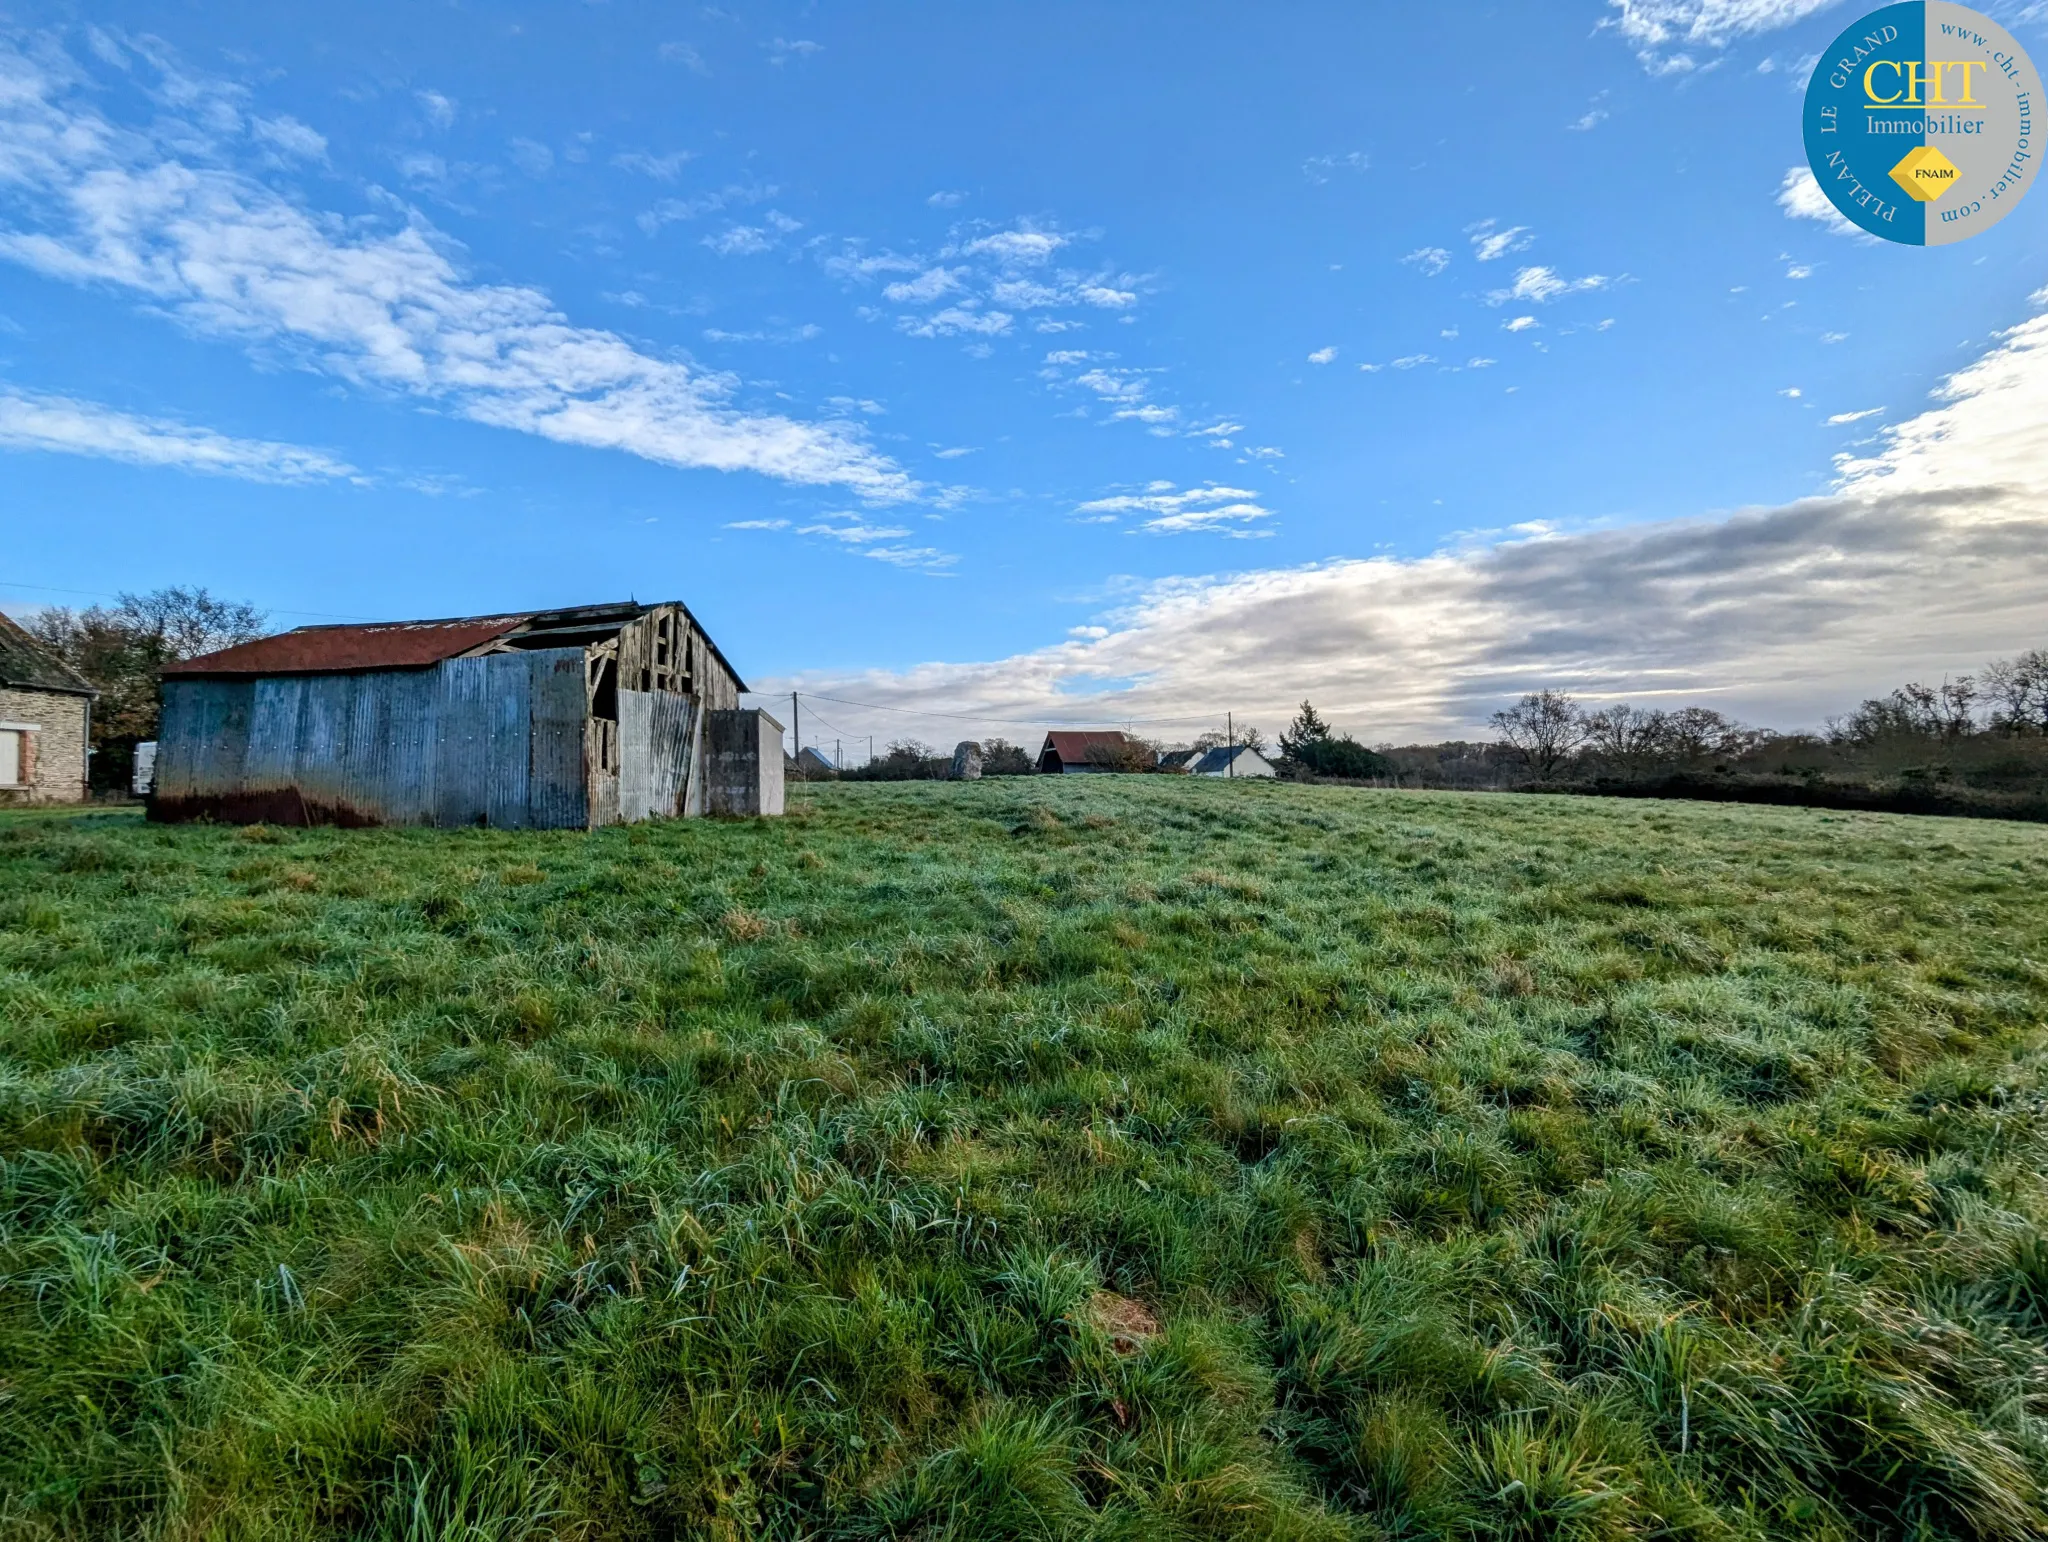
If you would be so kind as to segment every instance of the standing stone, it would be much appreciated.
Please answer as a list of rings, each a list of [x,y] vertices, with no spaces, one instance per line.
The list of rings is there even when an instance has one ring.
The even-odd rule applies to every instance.
[[[962,741],[957,744],[953,753],[948,779],[957,780],[977,780],[983,777],[983,762],[981,746],[973,741]]]

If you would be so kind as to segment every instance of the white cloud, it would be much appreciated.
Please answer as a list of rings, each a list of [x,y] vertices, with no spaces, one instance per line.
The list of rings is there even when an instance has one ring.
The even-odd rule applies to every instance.
[[[309,160],[325,160],[327,151],[327,140],[310,127],[287,114],[272,118],[255,118],[250,125],[253,138],[289,156]]]
[[[1787,266],[1786,278],[1793,280],[1802,280],[1811,276],[1815,270],[1813,265],[1794,262]]]
[[[695,158],[693,151],[677,150],[659,156],[643,151],[621,152],[613,157],[611,164],[618,168],[639,173],[655,180],[666,182],[673,181],[687,162]]]
[[[1850,334],[1837,331],[1829,331],[1821,334],[1819,340],[1824,344],[1832,345],[1846,340]]]
[[[1364,152],[1354,151],[1342,154],[1324,155],[1309,158],[1303,165],[1303,174],[1311,182],[1322,184],[1329,182],[1334,174],[1343,171],[1362,173],[1370,169],[1370,157]]]
[[[895,282],[886,286],[883,291],[884,298],[895,304],[926,304],[961,288],[961,280],[964,270],[950,270],[941,266],[934,266],[912,280]]]
[[[805,323],[797,326],[739,332],[718,328],[705,328],[702,335],[709,341],[721,343],[755,343],[788,344],[812,340],[822,334],[822,329],[815,324]]]
[[[1179,410],[1174,407],[1148,403],[1119,407],[1111,413],[1111,421],[1135,421],[1159,428],[1177,421],[1179,417]]]
[[[911,533],[907,528],[890,526],[871,526],[857,520],[850,524],[842,525],[817,524],[800,527],[798,533],[823,536],[850,545],[863,545],[899,539]]]
[[[1334,346],[1325,346],[1314,351],[1307,355],[1307,362],[1318,365],[1326,365],[1334,361],[1338,353],[1338,349]]]
[[[1145,395],[1149,388],[1141,374],[1098,367],[1076,376],[1073,383],[1108,398],[1123,400],[1134,400]]]
[[[1903,680],[1959,672],[2040,642],[2048,625],[2048,463],[2048,315],[2036,314],[1942,386],[1929,410],[1883,432],[1872,456],[1837,460],[1838,485],[1829,495],[1737,514],[1588,530],[1508,532],[1418,558],[1350,558],[1290,568],[1175,578],[1151,586],[1088,632],[1009,658],[805,678],[802,686],[888,706],[1067,722],[1196,717],[1214,710],[1219,679],[1242,714],[1284,719],[1305,695],[1369,740],[1483,735],[1488,714],[1523,691],[1551,685],[1603,700],[1669,705],[1700,701],[1783,728],[1806,726]],[[1171,487],[1141,491],[1115,517],[1152,512],[1141,500],[1173,495]],[[1219,499],[1250,499],[1244,490],[1213,489]]]
[[[1415,266],[1426,276],[1435,276],[1447,268],[1451,260],[1451,255],[1447,249],[1440,247],[1421,247],[1399,259],[1404,264]]]
[[[987,257],[1007,267],[1034,266],[1042,264],[1069,241],[1060,233],[1040,230],[1027,225],[1014,229],[995,232],[972,239],[956,247],[958,255]]]
[[[731,522],[724,524],[722,528],[736,530],[781,530],[789,528],[791,522],[786,519],[757,519]]]
[[[531,139],[516,137],[510,141],[508,153],[518,168],[532,178],[546,175],[553,167],[555,159],[553,151],[547,146]]]
[[[1833,415],[1826,419],[1827,426],[1835,426],[1853,423],[1878,415],[1884,411],[1883,407],[1845,412]]]
[[[1476,259],[1483,262],[1495,260],[1527,249],[1535,239],[1533,231],[1529,227],[1517,226],[1497,230],[1498,220],[1486,219],[1465,228]]]
[[[793,57],[808,57],[823,51],[823,45],[809,39],[786,40],[778,37],[765,46],[768,50],[770,63],[779,67]]]
[[[1797,387],[1788,387],[1781,390],[1777,393],[1789,399],[1800,399],[1803,395],[1802,389]]]
[[[1845,217],[1825,195],[1809,166],[1789,168],[1782,179],[1776,201],[1789,218],[1811,219],[1819,222],[1832,233],[1870,240],[1874,239]]]
[[[777,245],[779,236],[800,228],[800,223],[771,210],[766,213],[764,226],[736,224],[719,233],[704,238],[702,244],[722,256],[755,255],[771,250]]]
[[[1171,481],[1150,483],[1143,493],[1113,495],[1078,505],[1076,514],[1106,516],[1113,520],[1132,513],[1152,516],[1139,522],[1138,529],[1155,534],[1213,533],[1239,539],[1270,534],[1267,530],[1246,528],[1274,516],[1272,511],[1253,501],[1259,496],[1255,491],[1211,484],[1179,491]]]
[[[1542,324],[1532,315],[1522,315],[1510,319],[1502,323],[1502,329],[1512,333],[1517,333],[1538,327]]]
[[[907,528],[894,526],[872,526],[849,513],[827,517],[847,521],[839,524],[819,523],[799,527],[796,534],[816,536],[837,542],[859,556],[902,568],[919,570],[936,575],[957,563],[957,556],[933,547],[909,547],[893,544],[911,533]]]
[[[735,380],[641,352],[615,333],[570,322],[538,288],[478,281],[463,270],[451,244],[416,215],[397,230],[306,210],[235,169],[186,162],[165,147],[165,134],[193,137],[192,124],[156,125],[147,134],[116,127],[77,97],[85,91],[13,52],[0,49],[0,187],[33,224],[0,228],[0,256],[58,280],[120,288],[204,335],[233,339],[344,382],[402,394],[472,421],[584,447],[612,449],[676,467],[750,471],[798,484],[839,485],[881,501],[918,496],[920,485],[843,423],[812,423],[734,406]]]
[[[723,188],[687,199],[664,199],[636,217],[636,223],[651,237],[667,224],[693,220],[706,214],[718,212],[733,205],[758,203],[776,195],[778,189],[773,185],[729,185]]]
[[[1590,108],[1577,119],[1566,125],[1567,130],[1581,132],[1589,131],[1611,116],[1607,110],[1598,106]]]
[[[1614,27],[1637,49],[1639,59],[1652,74],[1682,73],[1698,67],[1697,60],[1683,48],[1721,49],[1734,40],[1790,27],[1810,15],[1836,4],[1838,0],[1607,0],[1617,13],[1602,24]]]
[[[697,74],[708,76],[710,72],[708,66],[699,51],[688,42],[670,41],[661,44],[657,50],[657,56],[664,62],[680,64]]]
[[[1077,291],[1078,298],[1084,303],[1100,308],[1113,309],[1124,309],[1136,304],[1138,296],[1135,292],[1104,284],[1084,284]]]
[[[929,206],[937,208],[949,208],[956,207],[966,199],[967,193],[959,191],[942,190],[929,195],[926,201]]]
[[[173,468],[263,483],[294,484],[355,477],[354,468],[320,451],[285,443],[235,438],[161,418],[140,417],[82,400],[0,386],[0,446],[17,451],[45,451],[112,460],[140,466]]]
[[[445,129],[453,125],[459,108],[455,100],[440,92],[429,90],[422,90],[415,93],[416,100],[430,123],[439,128]]]
[[[962,305],[947,307],[926,318],[904,317],[899,319],[899,329],[913,336],[934,337],[974,334],[986,336],[1000,335],[1009,331],[1014,317],[1000,310],[980,311],[969,302]]]
[[[1423,352],[1391,360],[1389,368],[1406,370],[1439,362],[1436,358]]]
[[[1468,360],[1466,368],[1475,370],[1493,367],[1498,361],[1492,358],[1481,356],[1474,356]]]
[[[1511,286],[1488,292],[1485,303],[1497,306],[1513,301],[1543,304],[1567,294],[1605,289],[1611,281],[1605,276],[1597,274],[1569,280],[1563,278],[1548,266],[1530,266],[1518,270]]]
[[[977,446],[960,446],[935,450],[935,458],[946,460],[961,458],[978,452],[981,447]]]

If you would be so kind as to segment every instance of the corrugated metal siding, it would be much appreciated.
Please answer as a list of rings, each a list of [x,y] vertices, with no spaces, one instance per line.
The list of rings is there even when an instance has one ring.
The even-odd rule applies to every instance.
[[[559,649],[450,660],[432,669],[234,681],[202,678],[165,681],[155,806],[163,818],[212,816],[317,822],[575,828],[587,824],[582,752],[582,649]]]
[[[583,649],[534,651],[524,654],[530,670],[529,823],[536,828],[588,827],[590,823],[586,776],[585,735],[588,712]]]
[[[665,692],[623,691],[619,691],[620,766],[619,785],[619,818],[627,823],[649,818],[678,816],[685,810],[689,791],[688,780],[694,749],[695,704],[688,698]]]

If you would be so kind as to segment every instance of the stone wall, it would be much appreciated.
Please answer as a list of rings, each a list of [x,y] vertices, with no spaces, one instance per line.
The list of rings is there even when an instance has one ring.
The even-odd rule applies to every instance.
[[[32,725],[35,730],[24,735],[22,768],[27,787],[0,788],[0,804],[83,802],[87,792],[87,699],[79,695],[0,686],[0,726]]]

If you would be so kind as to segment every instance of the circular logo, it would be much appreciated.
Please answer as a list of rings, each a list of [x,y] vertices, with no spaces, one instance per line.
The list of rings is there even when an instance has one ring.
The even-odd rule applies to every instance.
[[[2041,153],[2042,80],[2023,49],[2004,29],[1972,9],[1942,0],[1914,0],[1874,10],[1840,35],[1818,61],[1805,98],[1804,137],[1809,163],[1820,188],[1843,215],[1865,231],[1892,241],[1918,245],[1950,244],[1979,234],[2010,212],[2031,184]]]

